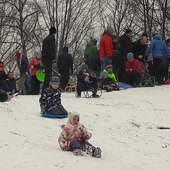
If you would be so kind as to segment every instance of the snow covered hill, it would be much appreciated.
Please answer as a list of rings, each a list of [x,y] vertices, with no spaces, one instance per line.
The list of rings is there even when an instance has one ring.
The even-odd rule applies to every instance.
[[[56,119],[49,119],[40,117],[39,103],[38,102],[39,96],[21,96],[15,97],[12,101],[0,104],[0,170],[86,170],[170,170],[170,130],[161,130],[157,127],[170,127],[170,86],[162,86],[151,88],[138,88],[109,93],[104,93],[101,98],[95,99],[75,98],[73,93],[62,93],[62,102],[66,109],[70,111],[78,111],[81,115],[81,121],[93,135],[90,141],[93,144],[102,148],[102,159],[94,158],[87,155],[81,156],[75,156],[70,152],[64,152],[60,150],[57,140],[61,130],[60,125],[65,124],[67,119],[60,120]]]

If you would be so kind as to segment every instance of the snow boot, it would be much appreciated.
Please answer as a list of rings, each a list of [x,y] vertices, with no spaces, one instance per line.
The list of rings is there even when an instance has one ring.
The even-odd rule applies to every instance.
[[[83,156],[83,150],[78,148],[76,149],[74,149],[73,152],[76,156],[78,155]]]

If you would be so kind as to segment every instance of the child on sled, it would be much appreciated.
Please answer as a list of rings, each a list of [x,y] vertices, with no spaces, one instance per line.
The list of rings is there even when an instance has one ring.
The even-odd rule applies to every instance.
[[[92,136],[80,122],[80,117],[79,113],[75,112],[74,112],[70,114],[69,119],[65,126],[63,128],[58,140],[60,146],[63,151],[74,151],[72,152],[76,155],[83,155],[83,151],[90,155],[94,157],[100,158],[101,156],[101,149],[90,144],[88,141],[91,137]]]
[[[39,101],[40,103],[41,110],[41,114],[47,113],[50,114],[67,115],[68,113],[62,105],[61,102],[61,92],[59,88],[59,86],[60,82],[59,77],[55,76],[57,77],[52,77],[51,81],[50,82],[50,87],[43,90]]]
[[[82,64],[81,69],[77,76],[77,88],[76,86],[77,96],[75,97],[81,97],[81,92],[86,91],[92,89],[93,94],[92,95],[93,98],[98,98],[99,96],[97,94],[98,85],[97,82],[97,78],[90,75],[88,71],[88,66],[86,64]]]
[[[113,66],[111,65],[107,65],[105,70],[102,72],[100,76],[102,87],[104,89],[108,92],[116,90],[119,90],[118,83],[118,82],[114,73],[113,72]]]

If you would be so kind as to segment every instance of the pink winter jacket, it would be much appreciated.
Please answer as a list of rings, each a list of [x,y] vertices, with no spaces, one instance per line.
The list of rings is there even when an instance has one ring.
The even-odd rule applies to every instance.
[[[90,139],[92,135],[91,136],[91,132],[90,134],[83,125],[79,123],[78,124],[77,126],[72,125],[70,121],[68,120],[67,124],[64,127],[59,137],[58,141],[61,148],[68,147],[69,147],[69,145],[72,140],[76,140],[82,144],[84,143],[83,139],[81,137],[85,135],[87,138],[87,140]]]

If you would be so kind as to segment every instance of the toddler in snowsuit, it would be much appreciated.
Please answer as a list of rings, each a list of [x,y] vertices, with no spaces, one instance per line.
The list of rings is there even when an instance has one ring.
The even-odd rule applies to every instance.
[[[40,102],[41,112],[42,114],[46,113],[55,114],[61,114],[63,115],[68,114],[66,110],[64,108],[61,103],[61,92],[59,88],[59,84],[60,82],[59,77],[52,77],[52,80],[50,82],[50,87],[43,90],[39,101]]]
[[[67,123],[63,128],[58,140],[60,146],[63,151],[73,151],[75,155],[82,155],[83,153],[83,151],[90,155],[94,157],[100,158],[101,156],[101,149],[90,144],[87,140],[89,140],[90,139],[92,135],[86,129],[79,121],[80,117],[79,113],[75,112],[74,112],[70,114],[69,119]]]
[[[113,72],[113,66],[111,65],[107,65],[105,70],[101,73],[100,78],[102,81],[101,80],[102,86],[102,88],[106,90],[107,92],[115,90],[119,90],[118,83],[118,82],[114,73]]]

